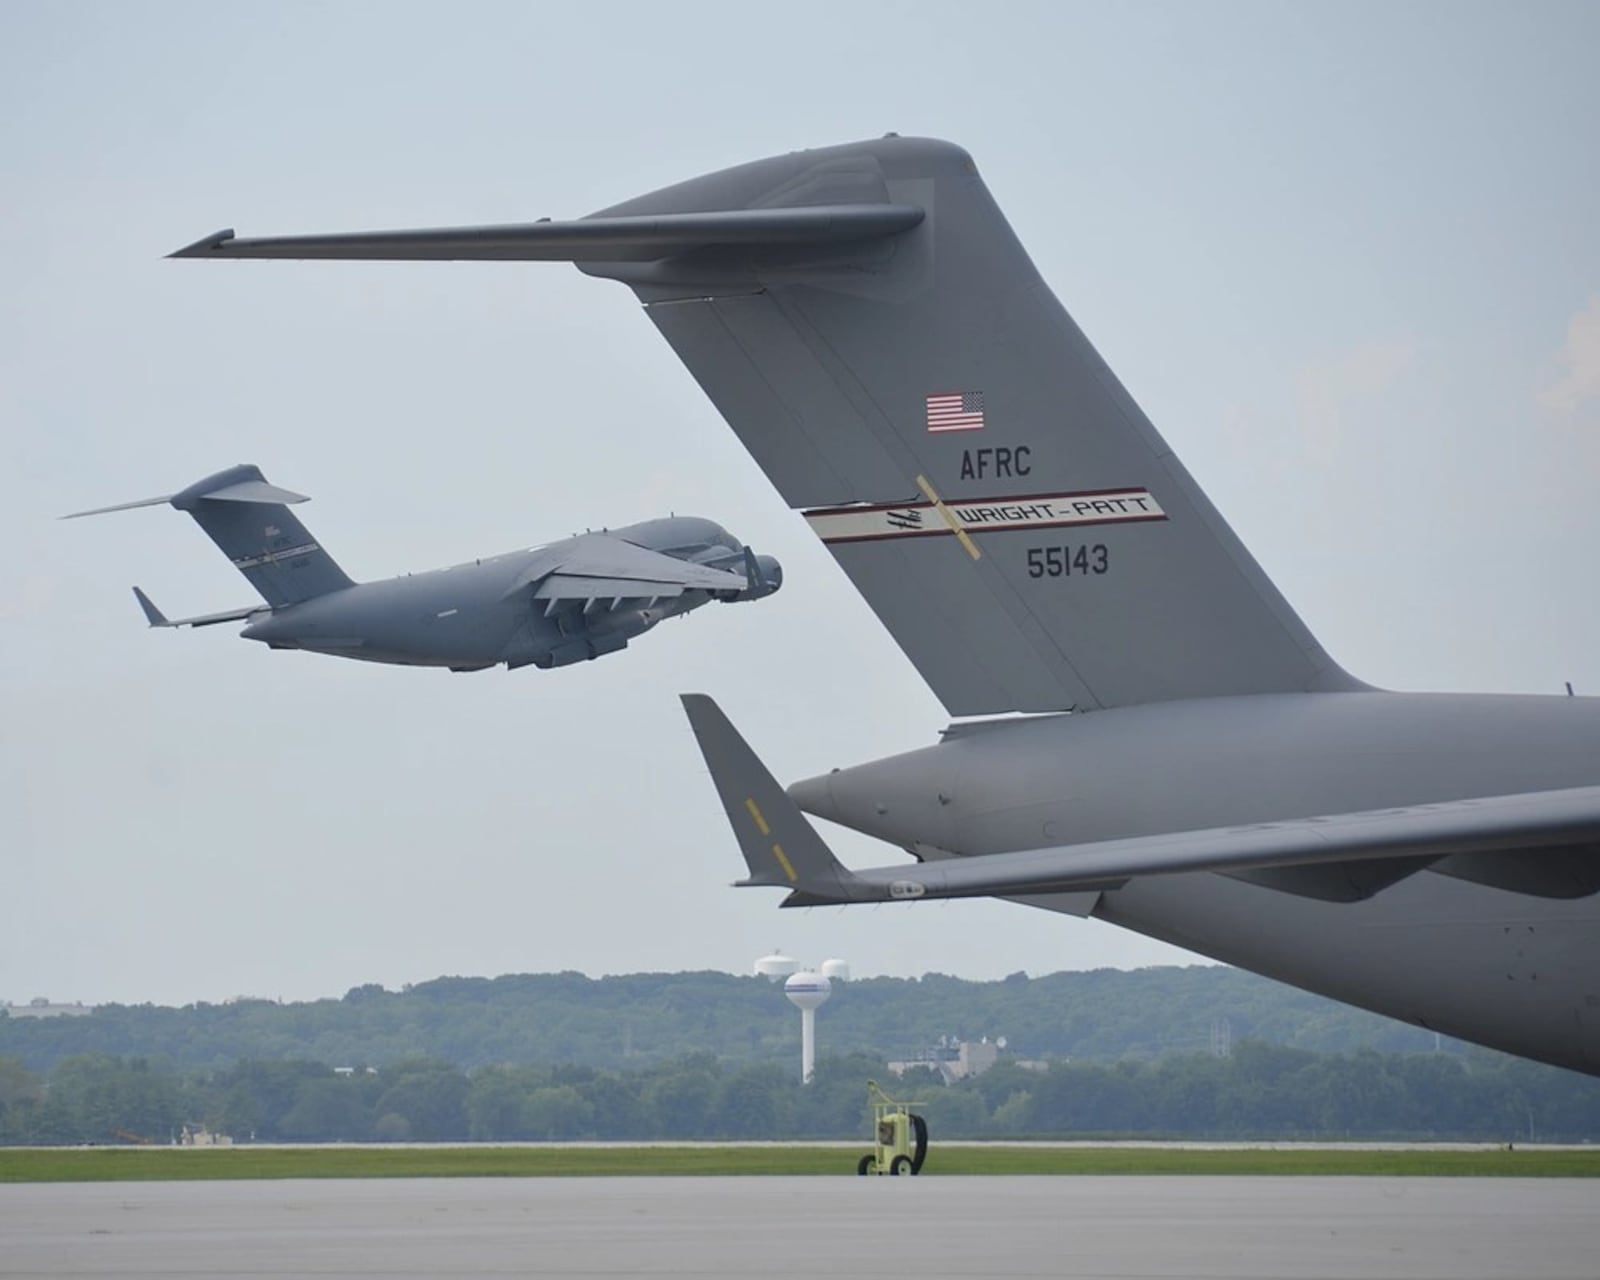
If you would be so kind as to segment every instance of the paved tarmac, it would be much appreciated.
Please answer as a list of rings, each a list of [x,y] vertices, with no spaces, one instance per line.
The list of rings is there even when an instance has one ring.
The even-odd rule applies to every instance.
[[[762,1178],[442,1179],[0,1185],[0,1276],[342,1277],[346,1276],[797,1277],[1070,1277],[1124,1280],[1179,1277],[1293,1280],[1593,1280],[1600,1272],[1600,1181],[1531,1179],[1103,1177]]]

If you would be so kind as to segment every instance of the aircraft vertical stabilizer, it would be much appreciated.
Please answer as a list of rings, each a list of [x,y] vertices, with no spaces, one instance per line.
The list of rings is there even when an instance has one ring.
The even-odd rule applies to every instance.
[[[1365,689],[1332,661],[1232,532],[1039,276],[964,150],[945,141],[891,137],[759,160],[668,187],[581,219],[511,225],[244,239],[223,231],[180,250],[174,257],[571,260],[587,273],[625,282],[789,505],[804,515],[951,714],[1098,708],[1217,695]]]
[[[309,500],[303,495],[268,483],[257,466],[243,463],[200,480],[179,493],[75,513],[65,519],[164,504],[189,513],[270,606],[276,608],[297,603],[352,586],[353,582],[285,505]],[[146,599],[141,598],[141,606],[150,618]]]
[[[657,326],[781,493],[807,520],[953,715],[1102,707],[1198,696],[1360,687],[1319,646],[1038,275],[964,150],[942,141],[892,138],[786,156],[713,174],[606,209],[598,218],[863,201],[925,210],[916,226],[851,251],[682,257],[653,263],[586,263],[583,269],[633,286]]]

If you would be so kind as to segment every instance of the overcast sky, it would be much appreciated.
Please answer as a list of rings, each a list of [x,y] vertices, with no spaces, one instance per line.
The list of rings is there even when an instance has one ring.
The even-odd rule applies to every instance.
[[[896,132],[943,136],[967,146],[1045,277],[1330,652],[1365,680],[1406,689],[1600,692],[1597,477],[1600,472],[1600,6],[1433,4],[639,4],[75,4],[0,4],[0,701],[0,998],[179,1003],[250,994],[302,999],[456,973],[741,969],[774,945],[812,961],[840,954],[864,973],[998,975],[1181,960],[1185,954],[1107,927],[991,902],[778,913],[775,894],[725,887],[743,868],[675,695],[713,693],[782,780],[928,744],[947,718],[798,516],[788,511],[624,289],[556,264],[168,263],[161,255],[225,225],[246,235],[576,216],[676,180],[768,154]],[[127,588],[137,582],[174,615],[248,605],[254,594],[189,519],[161,508],[60,525],[60,512],[168,492],[240,460],[317,499],[300,516],[354,577],[388,576],[673,511],[711,516],[786,565],[785,592],[750,608],[707,608],[583,668],[458,676],[268,651],[220,629],[149,632]],[[847,861],[882,864],[893,851],[837,832]]]

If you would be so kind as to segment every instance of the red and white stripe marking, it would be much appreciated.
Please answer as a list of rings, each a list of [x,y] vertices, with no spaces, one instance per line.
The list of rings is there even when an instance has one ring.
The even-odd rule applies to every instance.
[[[1160,521],[1169,517],[1146,489],[1120,489],[1055,495],[1005,497],[972,500],[946,499],[943,505],[964,533],[975,535],[997,531]],[[814,531],[826,544],[889,538],[952,535],[958,532],[929,501],[894,505],[878,504],[816,509],[802,513]]]

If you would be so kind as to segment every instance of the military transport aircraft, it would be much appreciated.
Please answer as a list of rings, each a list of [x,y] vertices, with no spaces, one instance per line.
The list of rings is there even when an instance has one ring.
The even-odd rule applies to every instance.
[[[188,512],[260,594],[265,604],[170,621],[138,586],[133,590],[151,627],[204,626],[234,621],[248,622],[241,634],[275,649],[299,649],[366,661],[473,671],[498,666],[556,668],[617,651],[667,617],[682,615],[712,600],[745,602],[772,594],[782,585],[781,567],[772,556],[757,556],[710,520],[673,516],[568,539],[437,570],[364,583],[353,582],[285,505],[307,501],[304,496],[268,483],[257,466],[240,465],[209,476],[176,494],[75,513],[70,518],[163,504]]]
[[[964,150],[942,141],[892,137],[757,161],[660,190],[572,222],[247,240],[224,231],[177,253],[187,258],[562,259],[627,285],[781,494],[809,522],[953,717],[964,717],[935,745],[780,788],[708,698],[688,696],[686,707],[755,883],[788,889],[791,905],[991,895],[1105,921],[1426,1027],[1595,1074],[1600,1061],[1600,699],[1378,692],[1338,667],[1267,578],[1041,279]],[[918,862],[853,873],[836,863],[804,813],[852,826],[906,849]]]

